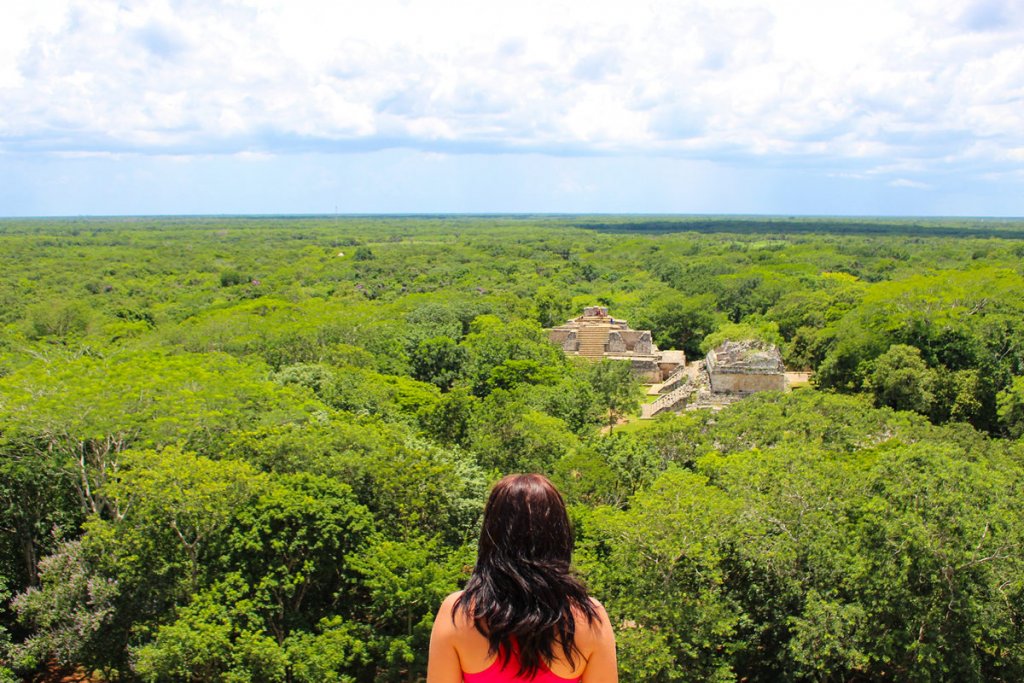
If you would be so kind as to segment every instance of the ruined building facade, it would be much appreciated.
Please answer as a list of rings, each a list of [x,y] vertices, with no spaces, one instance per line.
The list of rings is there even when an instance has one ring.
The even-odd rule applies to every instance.
[[[786,389],[785,368],[779,351],[776,346],[761,341],[726,341],[714,350],[709,351],[704,361],[713,393],[745,394],[763,391],[782,391]]]
[[[778,347],[757,340],[727,341],[709,352],[705,358],[688,365],[683,351],[660,351],[653,342],[650,330],[632,330],[625,321],[611,317],[606,307],[592,306],[585,309],[582,315],[548,331],[550,341],[560,346],[566,354],[595,359],[630,360],[635,375],[643,382],[651,385],[647,393],[658,398],[642,406],[641,417],[652,417],[660,412],[705,408],[718,409],[756,392],[767,391],[786,391],[787,383],[784,366]]]
[[[593,306],[585,308],[582,315],[548,331],[550,341],[560,346],[566,354],[596,359],[604,358],[630,361],[634,372],[641,381],[648,383],[660,383],[675,370],[685,364],[685,356],[682,351],[661,351],[654,345],[650,330],[634,330],[623,320],[611,317],[606,307]]]

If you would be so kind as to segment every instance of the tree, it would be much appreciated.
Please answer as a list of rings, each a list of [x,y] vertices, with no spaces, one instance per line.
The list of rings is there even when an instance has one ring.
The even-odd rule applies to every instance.
[[[145,681],[187,680],[210,681],[267,681],[273,683],[283,683],[288,680],[288,660],[286,650],[263,630],[263,614],[271,608],[264,594],[255,591],[237,574],[230,574],[197,594],[191,602],[178,611],[174,620],[158,627],[153,640],[135,649],[135,671]]]
[[[1001,424],[1008,434],[1015,438],[1020,438],[1024,433],[1024,377],[1016,377],[1010,386],[1003,390],[998,396],[998,413]]]
[[[449,445],[466,446],[469,442],[469,431],[474,405],[478,401],[465,387],[455,387],[432,406],[422,409],[418,414],[419,423],[427,435],[442,444]]]
[[[529,390],[529,402],[545,413],[563,420],[575,434],[583,436],[592,431],[594,427],[602,424],[605,416],[602,408],[598,403],[598,398],[588,379],[590,368],[588,360],[572,367],[571,373],[562,376],[556,384],[538,384]]]
[[[75,491],[75,478],[63,467],[64,463],[50,454],[38,452],[33,443],[13,440],[3,444],[0,455],[0,560],[0,586],[4,585],[13,590],[22,590],[38,584],[38,562],[40,558],[54,551],[59,543],[74,535],[82,520],[82,514]]]
[[[117,604],[123,589],[110,577],[98,576],[96,558],[77,540],[60,545],[57,551],[40,562],[41,586],[30,588],[16,597],[12,603],[23,623],[31,625],[33,633],[13,651],[17,668],[31,670],[52,659],[64,666],[74,666],[85,663],[108,673],[123,666],[126,646],[124,624],[117,628]]]
[[[365,552],[352,561],[363,577],[363,585],[369,598],[365,618],[371,626],[374,635],[368,646],[375,654],[376,671],[374,681],[420,681],[426,670],[426,656],[434,613],[444,597],[457,588],[464,566],[472,561],[472,551],[465,546],[450,554],[437,539],[414,535],[407,540],[399,541],[378,537]]]
[[[472,384],[474,393],[480,397],[486,396],[495,385],[490,379],[492,372],[507,361],[534,361],[540,369],[550,372],[551,368],[561,368],[565,365],[564,354],[546,339],[542,330],[536,323],[520,320],[505,322],[495,316],[483,315],[473,321],[470,333],[463,342],[469,352],[468,376]]]
[[[910,410],[927,415],[931,411],[935,398],[936,375],[923,361],[919,350],[914,347],[895,343],[881,356],[875,360],[870,380],[875,397],[876,405],[889,407],[899,410]]]
[[[261,624],[281,647],[294,630],[310,630],[323,618],[337,612],[347,612],[345,598],[355,593],[356,576],[350,565],[357,554],[363,551],[373,530],[373,521],[368,510],[357,502],[351,488],[346,484],[321,476],[306,474],[273,476],[258,497],[249,504],[236,509],[230,536],[227,541],[227,557],[231,568],[237,570],[249,586],[257,587],[268,605]]]
[[[92,312],[86,304],[74,301],[60,301],[35,306],[30,309],[28,336],[32,339],[40,339],[53,338],[67,342],[85,333],[92,317]]]
[[[576,443],[577,439],[562,420],[542,413],[529,406],[521,395],[499,389],[494,391],[478,404],[470,428],[470,442],[472,450],[478,455],[481,466],[487,470],[503,473],[516,472],[551,472],[556,461]]]
[[[630,361],[603,360],[593,365],[588,380],[596,397],[597,403],[606,416],[608,429],[611,430],[620,417],[639,410],[641,386],[633,374]]]
[[[515,390],[522,385],[553,384],[560,379],[558,369],[542,365],[538,361],[530,359],[508,359],[491,369],[485,382],[491,391],[498,389],[509,391]]]
[[[174,355],[156,352],[129,352],[105,358],[83,357],[33,363],[0,379],[0,406],[6,427],[0,438],[59,461],[59,465],[73,477],[83,513],[117,517],[122,514],[102,492],[104,484],[117,472],[120,453],[131,447],[159,447],[180,442],[195,450],[214,451],[224,444],[232,430],[262,422],[287,421],[303,417],[312,398],[266,380],[267,368],[258,362],[242,361],[220,353]]]
[[[717,326],[714,297],[709,294],[686,296],[674,293],[660,296],[639,311],[639,316],[635,323],[641,328],[650,329],[659,348],[683,349],[688,356],[694,357],[700,354],[700,346],[705,336],[713,331]]]
[[[555,479],[566,498],[574,502],[584,502],[592,506],[603,505],[624,507],[632,496],[649,485],[664,469],[665,464],[654,449],[631,435],[619,433],[595,440],[570,452],[558,461],[555,467]]]
[[[534,303],[537,319],[543,327],[553,327],[564,323],[572,313],[570,297],[566,295],[564,288],[559,288],[549,285],[544,285],[536,290],[534,297]]]
[[[354,254],[354,259],[357,261],[367,261],[374,260],[376,256],[370,247],[364,245],[356,248]]]
[[[443,336],[422,340],[410,354],[410,361],[413,377],[420,381],[433,383],[443,391],[449,391],[453,384],[464,375],[469,355],[466,349],[449,337]]]
[[[743,618],[727,592],[722,561],[733,535],[731,528],[741,505],[719,490],[708,486],[708,478],[681,470],[670,470],[659,477],[649,489],[636,495],[628,512],[601,508],[582,523],[579,565],[590,583],[600,587],[602,599],[621,625],[616,633],[620,644],[620,668],[625,681],[737,680],[730,661],[730,638]]]

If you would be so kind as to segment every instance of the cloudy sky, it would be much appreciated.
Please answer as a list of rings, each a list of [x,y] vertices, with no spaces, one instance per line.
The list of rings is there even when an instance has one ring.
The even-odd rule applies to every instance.
[[[519,0],[508,2],[437,0],[4,0],[0,5],[0,215],[243,213],[577,212],[959,215],[1024,216],[1024,3],[1019,0]]]

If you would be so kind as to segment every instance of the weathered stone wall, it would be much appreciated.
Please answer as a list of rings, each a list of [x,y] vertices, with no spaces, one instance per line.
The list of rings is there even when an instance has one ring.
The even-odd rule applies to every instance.
[[[713,392],[741,393],[748,393],[762,391],[785,391],[785,376],[781,374],[753,374],[716,372],[712,371],[710,375],[711,388]]]
[[[633,345],[634,354],[643,355],[649,355],[653,353],[653,344],[651,334],[649,331],[642,331]]]
[[[661,381],[662,377],[662,372],[657,362],[653,359],[635,359],[631,359],[633,373],[641,382],[652,383],[657,383]]]
[[[578,347],[578,343],[576,337],[576,331],[563,328],[556,328],[548,331],[549,340],[553,343],[562,347],[564,351],[571,352],[577,351]]]
[[[630,352],[637,355],[652,355],[654,351],[651,335],[649,331],[643,331],[624,329],[620,330],[613,330],[609,333],[608,344],[608,353],[623,353]]]

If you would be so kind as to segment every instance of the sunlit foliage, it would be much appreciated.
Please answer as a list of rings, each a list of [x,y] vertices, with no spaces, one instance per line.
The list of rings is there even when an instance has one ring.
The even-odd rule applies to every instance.
[[[1024,680],[1024,299],[1020,221],[820,219],[433,216],[380,218],[220,218],[0,220],[0,682],[65,666],[121,681],[415,681],[422,680],[431,621],[440,600],[466,579],[487,485],[506,472],[532,470],[552,475],[570,504],[578,539],[577,567],[616,624],[623,681]],[[720,412],[695,411],[637,423],[640,393],[625,364],[568,359],[543,333],[595,303],[693,360],[725,339],[745,337],[777,343],[790,368],[813,372],[812,387],[749,398]]]

